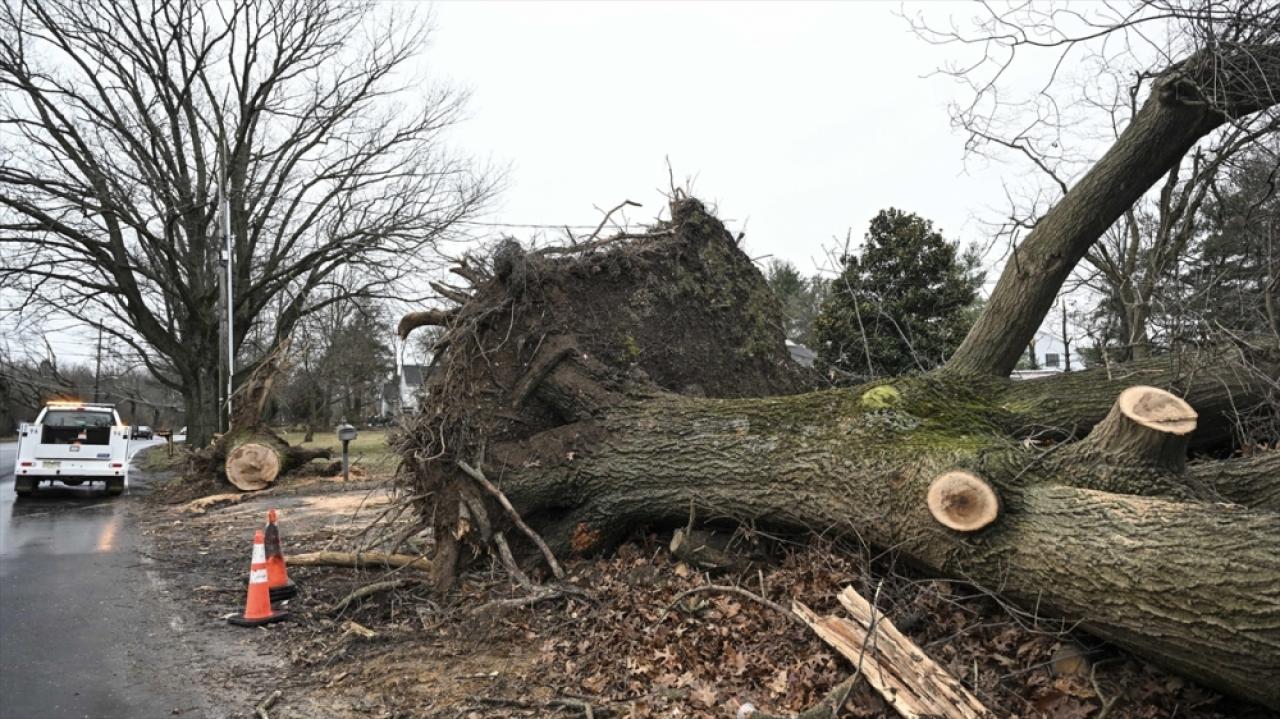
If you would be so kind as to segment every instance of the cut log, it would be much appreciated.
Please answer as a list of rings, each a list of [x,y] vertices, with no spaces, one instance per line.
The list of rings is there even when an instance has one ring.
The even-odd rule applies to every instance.
[[[257,491],[267,488],[281,475],[297,468],[314,459],[328,459],[331,455],[330,449],[322,448],[307,448],[291,446],[266,428],[251,432],[240,432],[228,435],[221,442],[226,454],[223,467],[227,480],[242,491]]]
[[[980,719],[988,715],[985,707],[954,677],[930,658],[922,649],[899,631],[888,618],[877,613],[871,605],[851,588],[847,588],[838,596],[853,620],[835,616],[820,616],[798,601],[793,603],[793,612],[823,639],[854,665],[856,671],[884,698],[885,702],[906,719],[923,719],[937,717],[948,719]]]
[[[1155,387],[1141,385],[1126,388],[1116,400],[1111,411],[1076,448],[1081,451],[1092,451],[1116,457],[1126,463],[1147,465],[1162,471],[1180,472],[1185,468],[1189,435],[1196,429],[1198,414],[1188,403],[1167,391]]]
[[[1162,487],[1176,488],[1191,475],[1117,471],[1118,465],[1060,451],[1029,449],[985,429],[999,424],[1000,411],[954,387],[947,378],[923,376],[894,380],[899,400],[894,409],[866,409],[859,400],[866,388],[751,400],[712,400],[666,395],[619,400],[600,418],[563,427],[519,445],[492,447],[490,474],[503,477],[503,490],[525,517],[555,517],[541,534],[550,541],[563,539],[554,529],[584,526],[600,534],[603,542],[644,524],[684,525],[691,501],[703,509],[732,508],[736,515],[774,528],[835,530],[877,546],[893,547],[935,572],[959,576],[1040,610],[1082,622],[1086,629],[1161,664],[1233,694],[1280,708],[1280,685],[1255,681],[1280,667],[1280,514],[1152,492],[1151,477],[1164,477]],[[985,479],[1002,499],[1001,518],[979,533],[962,533],[940,526],[924,500],[933,479],[959,467]],[[1088,486],[1106,482],[1117,489],[1107,493]]]
[[[283,464],[281,448],[263,437],[249,436],[229,447],[224,464],[227,479],[241,491],[255,491],[264,489],[274,482],[281,470]]]
[[[999,502],[996,494],[988,483],[972,473],[963,471],[950,471],[936,478],[929,487],[926,501],[932,516],[943,525],[960,532],[970,532],[979,530],[993,523],[999,514]]]

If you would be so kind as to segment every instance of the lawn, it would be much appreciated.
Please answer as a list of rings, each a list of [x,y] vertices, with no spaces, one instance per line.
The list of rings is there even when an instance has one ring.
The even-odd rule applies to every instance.
[[[353,466],[363,466],[372,473],[380,474],[393,471],[399,458],[388,446],[387,430],[379,428],[361,429],[358,436],[349,446],[350,455]],[[289,444],[307,447],[327,447],[333,451],[335,458],[340,458],[341,444],[333,432],[317,432],[312,442],[303,442],[304,432],[283,432],[277,431]]]

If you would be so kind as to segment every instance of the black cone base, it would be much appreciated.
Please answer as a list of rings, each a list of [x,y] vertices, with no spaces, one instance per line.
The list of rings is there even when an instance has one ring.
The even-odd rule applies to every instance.
[[[297,593],[297,586],[291,579],[285,585],[278,587],[273,587],[269,589],[270,599],[273,603],[293,598]]]
[[[289,613],[286,611],[274,611],[269,615],[264,617],[253,619],[247,619],[241,614],[228,618],[228,623],[236,626],[251,627],[262,626],[271,623],[285,620],[289,618]]]

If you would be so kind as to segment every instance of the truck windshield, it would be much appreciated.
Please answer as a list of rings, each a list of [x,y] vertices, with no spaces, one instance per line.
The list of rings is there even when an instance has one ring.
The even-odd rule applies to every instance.
[[[113,419],[111,413],[76,410],[49,410],[44,417],[42,424],[47,427],[68,428],[104,428],[113,426]]]

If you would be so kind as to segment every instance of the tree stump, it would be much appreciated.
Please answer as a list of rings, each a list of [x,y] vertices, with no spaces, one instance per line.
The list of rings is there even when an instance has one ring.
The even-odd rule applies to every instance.
[[[1081,448],[1121,458],[1126,461],[1155,467],[1168,472],[1182,472],[1185,468],[1189,436],[1197,427],[1198,414],[1187,402],[1167,391],[1152,386],[1138,385],[1125,389],[1117,398],[1110,412],[1092,431],[1083,443]]]

